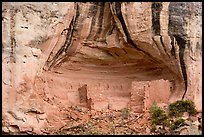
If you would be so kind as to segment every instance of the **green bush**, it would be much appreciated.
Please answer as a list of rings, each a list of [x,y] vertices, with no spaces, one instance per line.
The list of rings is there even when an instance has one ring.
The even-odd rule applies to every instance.
[[[195,106],[193,102],[189,100],[180,100],[176,101],[176,102],[169,105],[169,115],[172,116],[177,116],[183,113],[183,112],[187,112],[191,115],[195,115],[197,112],[195,108]]]
[[[185,125],[185,120],[181,118],[176,119],[175,121],[173,117],[170,116],[178,117],[176,116],[182,116],[180,115],[184,113],[182,112],[187,112],[191,115],[195,115],[197,112],[195,108],[195,106],[193,102],[188,100],[179,100],[169,105],[168,110],[168,114],[163,110],[159,107],[158,107],[156,103],[154,102],[150,108],[149,111],[151,115],[151,132],[154,132],[156,128],[156,125],[162,125],[164,130],[165,125],[167,127],[168,127],[170,133],[174,131],[176,129],[180,127]]]
[[[120,110],[121,113],[123,118],[127,119],[130,114],[129,109],[128,108],[124,108]]]
[[[159,125],[168,126],[169,124],[169,119],[167,115],[164,110],[163,110],[159,107],[158,107],[156,103],[153,103],[153,104],[149,110],[149,111],[151,115],[151,119],[152,125]]]
[[[172,125],[172,129],[174,130],[184,125],[185,120],[181,118],[177,119]]]

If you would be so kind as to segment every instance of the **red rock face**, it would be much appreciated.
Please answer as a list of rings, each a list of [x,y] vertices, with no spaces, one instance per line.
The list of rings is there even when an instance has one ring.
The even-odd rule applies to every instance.
[[[146,112],[154,101],[163,107],[174,101],[181,99],[189,99],[195,102],[197,110],[202,112],[201,72],[202,68],[201,61],[201,49],[202,37],[201,28],[202,24],[201,3],[178,3],[160,2],[156,3],[152,2],[130,3],[127,2],[117,3],[100,2],[92,3],[30,3],[3,3],[2,38],[3,54],[2,65],[2,72],[3,76],[2,81],[3,126],[4,132],[29,132],[39,134],[62,127],[66,123],[65,119],[67,112],[67,108],[71,106],[80,106],[86,109],[93,110],[99,110],[114,109],[119,110],[128,107],[137,112]]]

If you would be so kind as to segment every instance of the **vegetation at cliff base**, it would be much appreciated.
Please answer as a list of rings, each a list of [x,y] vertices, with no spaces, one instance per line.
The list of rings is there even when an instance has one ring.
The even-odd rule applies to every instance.
[[[180,118],[176,120],[172,125],[172,129],[174,130],[184,125],[185,120],[182,118]]]
[[[156,103],[153,103],[153,104],[150,109],[150,110],[152,125],[159,125],[168,126],[169,124],[169,120],[168,116],[164,110],[163,110],[159,107],[158,107]]]
[[[195,108],[195,106],[193,102],[189,100],[180,100],[176,101],[176,102],[169,105],[169,115],[172,116],[178,116],[182,114],[184,112],[188,112],[190,116],[191,115],[195,115],[197,112]]]
[[[150,108],[149,111],[151,115],[151,131],[157,133],[155,132],[159,132],[159,134],[170,134],[174,133],[175,130],[185,125],[188,120],[189,117],[184,119],[183,117],[183,113],[186,112],[190,115],[194,115],[197,114],[196,107],[195,109],[195,105],[192,101],[188,100],[179,100],[175,102],[170,104],[169,104],[168,108],[166,111],[162,109],[154,102]],[[161,127],[159,130],[158,127]]]

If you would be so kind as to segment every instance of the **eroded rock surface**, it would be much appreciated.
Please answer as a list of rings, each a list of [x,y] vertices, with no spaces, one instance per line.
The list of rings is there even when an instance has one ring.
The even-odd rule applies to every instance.
[[[70,106],[79,106],[85,109],[94,110],[103,110],[112,109],[119,110],[127,107],[137,112],[145,112],[154,100],[164,107],[171,102],[180,99],[189,99],[195,102],[197,110],[202,112],[201,74],[202,66],[201,62],[202,24],[202,4],[198,2],[106,2],[60,2],[40,3],[30,2],[14,3],[4,2],[2,5],[2,49],[3,53],[2,60],[2,107],[2,128],[5,133],[13,133],[46,134],[50,131],[58,129],[66,124],[66,115]]]

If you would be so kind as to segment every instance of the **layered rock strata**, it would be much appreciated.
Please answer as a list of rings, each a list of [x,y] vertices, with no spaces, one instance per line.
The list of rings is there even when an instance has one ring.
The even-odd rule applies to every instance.
[[[40,134],[44,134],[48,131],[56,129],[66,124],[64,117],[67,107],[75,105],[80,105],[89,109],[120,109],[129,106],[138,111],[143,112],[155,100],[161,104],[167,104],[179,99],[189,99],[195,102],[197,110],[202,112],[201,72],[202,68],[201,48],[202,40],[202,22],[201,3],[197,2],[97,2],[42,3],[28,2],[16,3],[3,2],[2,7],[2,72],[3,76],[2,81],[2,108],[3,131],[16,133],[20,132]],[[140,91],[139,86],[145,99],[140,98],[136,93]],[[162,96],[155,99],[155,94],[159,94]],[[142,106],[135,109],[134,106]],[[162,100],[159,99],[165,96]]]

